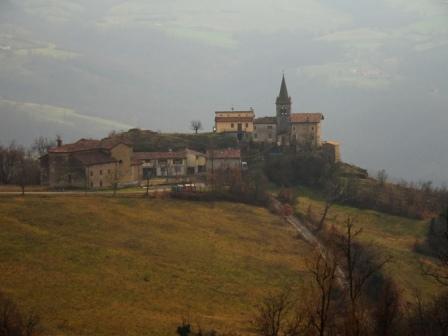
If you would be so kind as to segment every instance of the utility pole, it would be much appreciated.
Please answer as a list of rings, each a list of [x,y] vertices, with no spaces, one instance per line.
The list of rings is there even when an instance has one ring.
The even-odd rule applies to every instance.
[[[149,195],[149,190],[151,174],[150,170],[144,170],[146,171],[145,176],[146,174],[146,196],[148,199]]]

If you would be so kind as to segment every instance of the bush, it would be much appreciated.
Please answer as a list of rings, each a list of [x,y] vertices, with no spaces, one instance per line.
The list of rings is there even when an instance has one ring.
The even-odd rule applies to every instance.
[[[305,153],[300,153],[276,155],[270,155],[267,160],[265,171],[268,178],[273,182],[280,186],[286,186],[286,187],[298,185],[316,186],[328,175],[332,165],[328,163],[322,155],[318,152],[303,152]]]
[[[16,305],[9,299],[5,295],[0,292],[0,336],[33,336],[38,335],[37,331],[37,327],[39,323],[39,320],[37,316],[33,314],[31,314],[25,317],[23,316]]]

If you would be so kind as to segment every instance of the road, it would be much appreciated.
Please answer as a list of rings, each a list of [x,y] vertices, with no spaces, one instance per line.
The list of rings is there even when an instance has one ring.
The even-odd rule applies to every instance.
[[[306,242],[313,246],[322,257],[326,259],[329,254],[328,250],[325,246],[312,231],[309,230],[297,217],[293,215],[285,216],[285,220],[294,227]],[[336,273],[339,285],[343,288],[347,286],[346,280],[346,276],[342,269],[338,266],[336,270]],[[271,197],[274,207],[278,210],[280,210],[282,206],[281,202],[273,197]]]
[[[42,196],[49,195],[74,195],[81,196],[88,195],[92,195],[113,196],[113,190],[101,191],[25,191],[25,195],[44,195]],[[125,195],[144,195],[147,189],[143,188],[140,190],[132,190],[128,191],[124,190],[117,190],[116,196]],[[171,186],[162,186],[155,188],[150,188],[149,193],[160,192],[164,192],[171,191]],[[1,191],[0,196],[4,195],[8,196],[17,196],[22,195],[22,191]]]

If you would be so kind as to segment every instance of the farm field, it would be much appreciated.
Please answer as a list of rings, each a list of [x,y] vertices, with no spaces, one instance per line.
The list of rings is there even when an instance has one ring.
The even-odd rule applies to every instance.
[[[306,279],[305,259],[311,252],[311,247],[296,237],[295,231],[280,219],[262,208],[230,203],[207,203],[167,200],[93,196],[59,196],[0,197],[0,290],[16,302],[22,311],[33,311],[40,316],[42,329],[50,335],[173,335],[183,318],[187,318],[195,325],[224,331],[235,330],[246,335],[255,306],[266,294],[285,285],[300,286]]]
[[[441,289],[437,283],[432,279],[422,275],[421,262],[432,263],[431,259],[415,251],[415,245],[425,240],[429,225],[428,221],[412,219],[390,215],[375,211],[355,208],[336,204],[329,211],[326,221],[327,226],[333,226],[342,232],[345,228],[345,222],[349,216],[354,219],[356,228],[361,228],[362,232],[359,238],[363,244],[372,244],[375,248],[379,249],[384,256],[392,256],[392,261],[385,268],[386,274],[392,276],[403,292],[406,298],[411,300],[417,292],[428,298],[438,293]],[[297,214],[304,216],[310,213],[315,218],[320,218],[324,208],[324,202],[316,193],[301,187],[295,208]]]

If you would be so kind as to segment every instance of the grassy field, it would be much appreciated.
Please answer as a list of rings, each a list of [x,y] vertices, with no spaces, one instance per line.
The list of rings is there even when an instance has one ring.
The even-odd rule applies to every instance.
[[[279,219],[262,208],[228,203],[196,203],[172,200],[118,198],[95,196],[86,197],[64,196],[0,197],[0,290],[13,299],[25,311],[33,310],[41,317],[43,329],[50,335],[174,335],[175,328],[185,316],[205,327],[226,331],[232,328],[245,334],[255,305],[270,291],[288,284],[300,285],[306,278],[304,259],[310,252],[310,247],[295,237],[295,232]]]
[[[386,273],[393,277],[408,298],[415,295],[416,291],[420,292],[425,297],[437,294],[441,289],[434,280],[422,275],[420,264],[421,259],[431,263],[431,260],[414,251],[415,243],[425,239],[429,225],[427,221],[416,220],[395,216],[369,210],[364,210],[346,206],[335,205],[330,209],[325,225],[333,225],[340,230],[344,230],[344,225],[348,215],[355,220],[355,226],[364,230],[359,237],[361,242],[368,244],[372,244],[384,254],[393,258],[391,263],[386,266]],[[295,211],[305,216],[311,211],[313,218],[319,218],[323,212],[324,203],[318,194],[301,187]]]

